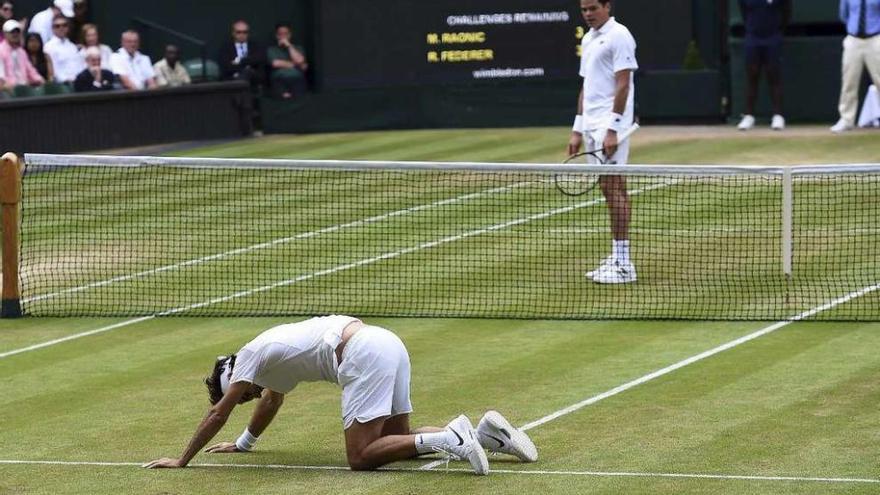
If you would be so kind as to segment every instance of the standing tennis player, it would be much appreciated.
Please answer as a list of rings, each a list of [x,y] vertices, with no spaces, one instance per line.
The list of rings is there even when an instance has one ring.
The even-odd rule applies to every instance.
[[[513,455],[527,462],[537,461],[537,450],[527,435],[514,427],[496,411],[488,411],[475,431],[468,417],[461,415],[443,428],[428,427],[410,430],[410,363],[406,347],[395,334],[383,328],[366,325],[354,317],[333,315],[275,327],[262,333],[232,356],[217,358],[212,375],[205,379],[212,407],[180,457],[159,459],[143,465],[148,468],[183,468],[221,429],[236,405],[260,398],[247,427],[236,441],[219,443],[207,449],[208,453],[230,453],[250,451],[282,405],[285,396],[301,382],[326,381],[342,386],[342,417],[348,464],[354,470],[372,470],[392,462],[436,452],[469,462],[478,475],[488,474],[487,458],[483,449]]]
[[[612,0],[580,0],[582,14],[590,30],[583,38],[580,74],[585,80],[577,104],[578,111],[568,147],[569,156],[577,153],[585,143],[587,149],[603,149],[607,164],[627,164],[630,141],[618,142],[618,135],[634,124],[634,94],[633,73],[638,67],[635,55],[636,43],[629,30],[611,16]],[[600,185],[609,209],[612,232],[612,253],[594,270],[585,274],[598,284],[622,284],[637,281],[636,271],[630,257],[629,230],[631,208],[624,175],[602,175]]]

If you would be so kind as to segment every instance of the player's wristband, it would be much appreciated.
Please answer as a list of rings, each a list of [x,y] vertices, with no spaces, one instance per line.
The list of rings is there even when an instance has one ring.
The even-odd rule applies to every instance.
[[[246,428],[235,443],[236,447],[241,451],[251,451],[259,438],[251,434],[248,428]]]
[[[624,118],[623,115],[616,113],[611,113],[611,120],[609,126],[609,130],[612,130],[618,133],[623,129],[623,122]]]
[[[583,134],[583,116],[581,115],[577,115],[574,121],[572,131],[578,133]]]

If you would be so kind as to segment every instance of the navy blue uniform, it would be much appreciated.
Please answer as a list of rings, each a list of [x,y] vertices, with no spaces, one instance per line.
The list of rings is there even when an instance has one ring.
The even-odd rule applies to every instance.
[[[783,31],[789,19],[791,10],[791,0],[739,0],[740,7],[744,22],[746,34],[745,39],[746,61],[748,65],[764,65],[777,68],[781,63],[782,53]]]

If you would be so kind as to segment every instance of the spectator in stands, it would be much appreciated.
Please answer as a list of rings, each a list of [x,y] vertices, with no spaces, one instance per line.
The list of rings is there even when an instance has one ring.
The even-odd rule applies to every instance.
[[[284,99],[288,99],[305,92],[307,86],[304,72],[308,70],[308,64],[301,48],[292,44],[292,30],[288,24],[278,23],[275,29],[276,44],[268,48],[267,55],[271,68],[271,79],[273,91]]]
[[[249,39],[249,26],[243,19],[234,23],[232,27],[232,40],[221,47],[219,58],[222,79],[239,79],[249,81],[252,87],[257,87],[263,82],[266,63],[266,53],[264,48],[257,43]]]
[[[5,38],[0,44],[0,68],[5,74],[5,80],[8,86],[25,85],[38,86],[44,84],[45,80],[34,67],[31,63],[27,54],[22,46],[22,33],[23,27],[19,21],[11,19],[4,22],[3,27]]]
[[[3,25],[6,21],[14,19],[14,2],[11,0],[7,0],[3,1],[0,1],[0,25]],[[18,20],[21,27],[22,31],[26,30],[29,18],[25,17]],[[6,33],[0,32],[0,42],[4,39]]]
[[[866,65],[875,86],[880,87],[880,0],[840,0],[840,19],[846,25],[847,35],[843,43],[842,68],[842,84],[838,110],[841,118],[830,130],[835,133],[842,133],[853,129],[855,124],[858,104],[860,86],[864,69]]]
[[[73,0],[73,8],[74,14],[71,19],[71,33],[76,34],[81,33],[83,27],[88,23],[88,4],[86,0]]]
[[[113,55],[111,63],[113,73],[118,77],[123,88],[131,90],[153,89],[157,87],[155,75],[150,58],[138,51],[140,47],[140,40],[138,32],[130,30],[123,33],[121,39],[121,48]]]
[[[75,91],[80,92],[105,91],[114,89],[114,74],[108,70],[101,67],[102,57],[101,50],[97,47],[93,46],[85,49],[85,57],[87,68],[80,73],[75,80],[74,87]]]
[[[157,84],[160,87],[174,87],[191,84],[191,80],[187,71],[179,61],[180,56],[178,47],[174,45],[168,44],[165,50],[165,58],[156,63],[153,67],[156,74]]]
[[[771,123],[771,130],[782,130],[786,127],[782,109],[783,92],[782,79],[782,52],[784,31],[790,19],[792,6],[791,0],[738,0],[745,27],[745,52],[747,76],[746,109],[737,129],[744,131],[751,129],[755,126],[754,112],[762,70],[766,73],[774,113]]]
[[[86,50],[91,47],[95,47],[99,49],[102,58],[101,63],[102,67],[106,68],[110,67],[111,59],[113,51],[108,45],[100,43],[100,38],[98,29],[95,24],[84,24],[81,29],[79,43],[81,46],[79,52],[85,62]]]
[[[51,57],[44,52],[42,39],[39,33],[29,33],[26,38],[25,43],[25,50],[32,65],[46,82],[54,81],[54,66]]]
[[[42,41],[47,42],[51,39],[53,32],[52,24],[54,20],[58,15],[62,15],[68,18],[74,17],[73,0],[51,0],[47,9],[35,14],[31,22],[28,32],[40,34]]]
[[[57,16],[53,22],[52,27],[54,36],[45,44],[44,51],[51,57],[55,72],[55,81],[66,84],[72,84],[78,75],[84,68],[84,62],[76,45],[69,38],[70,22],[65,16]]]

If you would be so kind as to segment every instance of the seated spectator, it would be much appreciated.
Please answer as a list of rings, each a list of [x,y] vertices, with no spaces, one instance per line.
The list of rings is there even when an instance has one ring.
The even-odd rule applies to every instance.
[[[59,15],[63,15],[68,18],[72,18],[75,14],[73,8],[73,0],[51,0],[48,8],[34,15],[27,32],[40,34],[42,41],[47,42],[51,39],[53,32],[52,25],[55,18]]]
[[[100,43],[99,32],[95,24],[84,24],[81,29],[79,43],[81,45],[79,53],[85,62],[86,50],[90,47],[95,47],[99,49],[101,53],[101,63],[102,67],[106,68],[110,67],[111,59],[113,51],[108,45]]]
[[[76,34],[81,33],[82,29],[88,22],[88,4],[87,0],[73,0],[73,15],[70,20],[71,22],[71,33]]]
[[[139,52],[140,44],[139,34],[132,29],[123,33],[121,39],[121,48],[113,56],[111,60],[112,71],[118,77],[123,88],[131,90],[153,89],[157,87],[154,71],[149,57]]]
[[[249,40],[249,26],[245,21],[239,20],[232,25],[232,39],[221,47],[220,53],[218,58],[221,71],[221,78],[228,80],[237,79],[249,81],[252,87],[258,87],[263,81],[266,63],[266,56],[265,49],[256,42]]]
[[[156,75],[157,85],[160,87],[174,87],[191,84],[191,80],[189,74],[179,61],[179,50],[177,46],[173,45],[167,45],[165,52],[165,58],[156,63],[153,68]]]
[[[276,44],[268,48],[267,55],[272,70],[271,75],[272,86],[275,93],[285,99],[289,99],[306,91],[306,81],[304,73],[308,70],[308,64],[301,48],[291,43],[292,31],[289,25],[280,23],[276,27],[275,32]]]
[[[74,87],[75,91],[80,92],[105,91],[114,89],[114,74],[110,71],[102,68],[101,62],[102,58],[101,50],[97,47],[92,46],[85,50],[87,68],[80,73],[75,80]]]
[[[26,38],[25,43],[25,50],[28,56],[30,62],[37,71],[46,82],[54,81],[54,66],[51,57],[44,52],[43,45],[43,41],[41,37],[38,33],[29,33]]]
[[[70,23],[66,17],[58,16],[53,22],[52,27],[54,36],[45,45],[44,50],[51,58],[54,66],[55,74],[55,81],[60,83],[71,84],[82,70],[84,67],[84,63],[78,52],[77,46],[68,38]]]
[[[3,1],[0,1],[0,25],[3,25],[6,21],[14,19],[14,2],[11,0],[7,0]],[[28,17],[23,18],[18,20],[22,31],[25,31],[28,23]],[[4,39],[6,33],[0,32],[0,42]]]
[[[10,86],[23,85],[38,86],[44,84],[45,80],[33,66],[27,54],[22,46],[22,27],[18,20],[11,19],[4,22],[3,27],[5,38],[0,44],[0,68],[5,74],[6,83]]]

